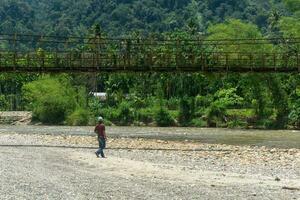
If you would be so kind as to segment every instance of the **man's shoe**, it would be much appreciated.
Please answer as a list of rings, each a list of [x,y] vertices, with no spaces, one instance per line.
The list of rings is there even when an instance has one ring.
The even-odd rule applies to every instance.
[[[98,159],[99,157],[99,153],[98,155],[96,151],[95,153],[97,157]]]

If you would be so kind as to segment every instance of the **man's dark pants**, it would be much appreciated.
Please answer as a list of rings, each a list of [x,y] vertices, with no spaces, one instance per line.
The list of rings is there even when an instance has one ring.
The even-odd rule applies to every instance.
[[[104,154],[103,150],[105,149],[106,145],[106,140],[103,138],[98,138],[99,145],[99,149],[95,152],[99,155],[100,153],[101,157],[105,157]]]

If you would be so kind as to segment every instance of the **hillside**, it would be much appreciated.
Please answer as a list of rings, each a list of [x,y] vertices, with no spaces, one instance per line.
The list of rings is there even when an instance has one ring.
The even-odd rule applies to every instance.
[[[282,15],[287,13],[281,0],[271,0],[267,1],[253,0],[200,0],[133,0],[84,0],[80,1],[68,0],[54,0],[50,1],[46,0],[2,0],[0,3],[0,32],[11,33],[15,32],[30,33],[35,33],[67,35],[82,35],[87,34],[88,30],[95,24],[100,24],[104,31],[112,35],[120,36],[128,32],[139,31],[144,33],[170,31],[178,29],[186,29],[189,24],[193,23],[200,32],[205,32],[209,24],[222,22],[229,18],[237,18],[257,24],[264,32],[268,24],[268,19],[276,9]]]

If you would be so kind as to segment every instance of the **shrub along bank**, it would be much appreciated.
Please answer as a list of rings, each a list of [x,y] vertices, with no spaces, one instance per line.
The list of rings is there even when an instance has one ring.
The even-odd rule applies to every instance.
[[[203,127],[256,128],[277,128],[282,122],[278,123],[282,110],[279,103],[268,100],[272,95],[266,95],[272,92],[272,89],[262,88],[244,92],[241,88],[225,86],[216,86],[215,91],[204,94],[178,96],[174,95],[167,96],[165,92],[161,90],[163,88],[156,88],[153,94],[147,95],[143,92],[137,93],[136,86],[132,86],[134,92],[130,92],[125,86],[124,90],[113,91],[111,86],[109,86],[109,82],[115,82],[114,77],[107,77],[106,84],[107,99],[101,100],[87,93],[84,85],[78,86],[73,83],[78,79],[67,75],[62,75],[58,76],[45,76],[24,85],[22,89],[22,93],[26,110],[33,110],[33,120],[48,124],[85,125],[94,125],[96,122],[96,117],[100,115],[103,116],[107,125],[116,125],[127,126],[131,125],[140,126],[184,126]],[[287,119],[283,124],[284,127],[291,127],[295,128],[299,127],[299,103],[297,90],[293,99],[288,100],[287,111],[283,114]],[[272,94],[275,95],[285,95],[283,91],[279,92]],[[126,75],[122,75],[122,80],[131,78]],[[272,79],[272,84],[276,81],[282,82],[278,79]],[[227,78],[223,80],[227,82],[232,78]],[[258,91],[263,95],[256,95]],[[120,75],[116,77],[120,80]],[[253,77],[246,77],[250,79]]]

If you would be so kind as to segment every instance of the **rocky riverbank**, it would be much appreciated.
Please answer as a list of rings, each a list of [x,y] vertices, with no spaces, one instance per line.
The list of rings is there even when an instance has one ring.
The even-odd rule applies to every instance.
[[[97,159],[94,154],[97,145],[96,138],[92,136],[7,134],[1,133],[0,138],[0,172],[1,178],[0,199],[129,199],[277,199],[300,199],[300,149],[280,149],[263,147],[210,144],[204,144],[197,142],[183,141],[179,142],[148,139],[114,138],[108,140],[107,159]]]

